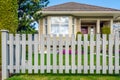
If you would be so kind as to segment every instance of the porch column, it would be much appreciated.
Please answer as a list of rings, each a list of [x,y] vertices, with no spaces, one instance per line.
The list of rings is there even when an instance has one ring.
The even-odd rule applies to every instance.
[[[39,35],[42,34],[43,34],[43,27],[44,29],[43,24],[43,19],[40,19],[39,22],[39,27],[38,28],[39,32],[38,30]]]
[[[110,22],[110,29],[112,35],[113,32],[113,19],[111,19]]]
[[[72,32],[72,16],[69,16],[69,28],[68,33],[69,31],[69,36],[71,36]]]
[[[96,28],[97,26],[97,32],[99,35],[100,31],[100,19],[97,19]]]
[[[82,19],[78,18],[76,20],[76,32],[75,35],[77,32],[81,32],[81,20]]]
[[[77,28],[76,30],[77,26],[77,22],[75,21],[77,21],[76,17],[73,25],[74,25],[74,33],[76,36],[77,30],[76,32]]]
[[[81,19],[79,19],[79,30],[81,33]]]

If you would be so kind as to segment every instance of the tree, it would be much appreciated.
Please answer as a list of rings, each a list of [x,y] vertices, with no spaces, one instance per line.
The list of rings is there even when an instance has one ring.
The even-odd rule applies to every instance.
[[[0,0],[0,30],[3,29],[9,30],[10,33],[16,33],[16,30],[18,26],[18,16],[17,11],[18,7],[17,0]],[[0,60],[1,60],[1,31],[0,33]],[[1,61],[0,61],[0,65],[1,65]]]
[[[6,29],[10,31],[8,32],[15,33],[18,26],[18,16],[17,11],[18,7],[17,0],[0,0],[0,29]]]
[[[17,30],[17,32],[18,32],[22,33],[20,32],[25,33],[34,33],[35,32],[35,28],[34,25],[36,24],[32,24],[36,21],[37,23],[40,18],[41,18],[42,14],[43,13],[38,13],[36,12],[42,10],[42,8],[46,7],[49,2],[48,0],[18,0],[18,6],[19,4],[18,12],[19,22],[19,26]]]

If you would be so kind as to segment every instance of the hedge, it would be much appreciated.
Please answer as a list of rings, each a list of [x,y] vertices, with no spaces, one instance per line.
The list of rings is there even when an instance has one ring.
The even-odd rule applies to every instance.
[[[10,33],[15,33],[18,26],[18,16],[17,11],[18,7],[17,0],[0,0],[0,30],[3,29],[9,30]],[[1,59],[1,31],[0,33],[0,61]],[[1,60],[0,63],[1,65]]]

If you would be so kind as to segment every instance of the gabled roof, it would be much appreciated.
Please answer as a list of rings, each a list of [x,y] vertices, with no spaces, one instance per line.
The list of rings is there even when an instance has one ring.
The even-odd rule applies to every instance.
[[[109,8],[102,7],[98,6],[91,5],[78,3],[74,2],[70,2],[66,3],[53,6],[47,7],[42,9],[42,11],[120,11],[120,10]]]

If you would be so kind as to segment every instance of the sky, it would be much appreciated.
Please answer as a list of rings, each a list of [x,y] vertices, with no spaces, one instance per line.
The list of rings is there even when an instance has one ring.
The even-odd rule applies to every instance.
[[[87,4],[99,6],[111,8],[118,9],[120,10],[120,0],[49,0],[50,4],[49,2],[48,6],[51,6],[64,3],[69,2],[75,2]],[[38,24],[36,24],[36,30],[38,30]]]

